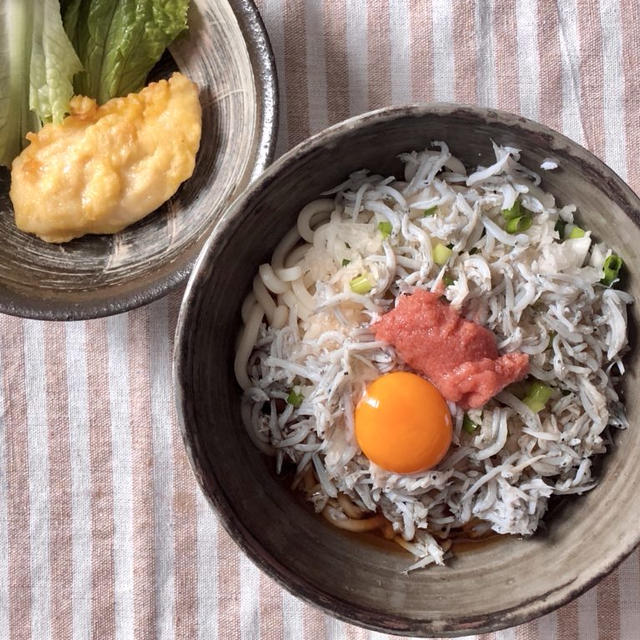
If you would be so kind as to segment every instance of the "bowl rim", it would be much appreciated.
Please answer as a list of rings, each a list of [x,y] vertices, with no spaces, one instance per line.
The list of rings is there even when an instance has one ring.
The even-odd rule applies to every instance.
[[[231,204],[224,216],[217,223],[199,255],[187,284],[180,307],[175,336],[172,368],[175,402],[180,430],[190,465],[203,494],[218,516],[224,528],[238,546],[256,565],[281,586],[298,598],[345,622],[383,633],[425,637],[444,636],[453,637],[470,633],[487,633],[523,624],[551,612],[578,597],[614,570],[640,543],[640,529],[627,533],[617,551],[603,560],[593,576],[558,585],[543,594],[512,607],[481,615],[438,620],[404,618],[399,615],[387,615],[350,602],[318,588],[304,577],[296,574],[260,546],[253,534],[242,525],[225,493],[223,485],[214,472],[208,483],[212,488],[211,494],[206,490],[194,436],[187,422],[188,402],[183,383],[189,358],[186,346],[199,291],[205,291],[199,284],[208,278],[210,266],[218,252],[245,221],[246,204],[278,177],[281,171],[316,148],[338,141],[344,133],[374,124],[411,116],[448,115],[457,112],[465,112],[483,120],[497,120],[504,124],[518,125],[531,133],[542,133],[613,184],[618,190],[617,197],[627,204],[618,203],[633,223],[640,228],[640,199],[619,175],[601,160],[581,145],[553,129],[536,121],[499,109],[445,102],[437,102],[386,107],[361,114],[330,126],[301,142],[279,158]]]
[[[265,25],[254,0],[226,0],[233,12],[244,40],[253,74],[257,106],[256,129],[256,143],[253,159],[246,171],[247,185],[254,181],[274,159],[279,119],[279,103],[278,82],[275,58]],[[46,291],[41,297],[23,294],[7,288],[5,295],[0,295],[0,313],[29,319],[63,321],[96,319],[129,311],[157,300],[185,283],[197,259],[198,254],[184,264],[180,264],[164,276],[144,284],[135,286],[135,279],[129,283],[129,291],[125,294],[113,293],[104,295],[97,301],[89,299],[81,302],[69,302],[47,298]],[[208,236],[206,234],[196,242],[203,248]],[[100,286],[93,288],[89,287],[87,291],[109,290]]]

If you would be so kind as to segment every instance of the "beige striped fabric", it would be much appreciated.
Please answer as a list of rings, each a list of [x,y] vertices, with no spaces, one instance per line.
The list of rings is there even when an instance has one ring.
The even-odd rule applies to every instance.
[[[0,550],[0,640],[112,639],[381,640],[389,637],[339,623],[284,592],[240,553],[201,498],[184,455],[171,400],[170,355],[180,295],[175,294],[145,308],[105,320],[55,325],[0,316]],[[278,154],[329,124],[370,109],[409,102],[452,101],[488,105],[519,112],[564,132],[606,161],[639,192],[640,188],[640,72],[640,4],[635,0],[313,0],[260,0],[259,4],[275,53],[282,93]],[[637,551],[601,584],[561,610],[521,627],[479,637],[488,640],[640,639],[640,565]]]

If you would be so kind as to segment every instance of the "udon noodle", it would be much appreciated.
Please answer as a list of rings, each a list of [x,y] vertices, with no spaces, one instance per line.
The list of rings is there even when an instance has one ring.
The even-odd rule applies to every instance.
[[[400,179],[359,172],[301,210],[295,225],[278,244],[269,263],[261,265],[242,307],[243,326],[236,349],[235,374],[243,391],[242,418],[251,439],[262,452],[275,458],[278,473],[286,463],[295,467],[295,485],[322,515],[335,526],[354,531],[379,530],[416,556],[411,569],[442,562],[453,531],[462,527],[476,536],[490,531],[524,535],[534,533],[552,495],[580,494],[594,487],[592,456],[606,452],[606,427],[627,427],[624,409],[615,387],[625,368],[621,359],[627,346],[627,293],[601,284],[603,265],[611,250],[574,225],[575,206],[557,206],[554,197],[542,189],[540,177],[519,163],[519,150],[494,145],[496,161],[469,174],[443,141],[428,150],[403,154],[404,174]],[[410,475],[393,474],[376,466],[361,453],[354,438],[354,408],[368,383],[385,373],[406,368],[388,344],[375,340],[369,325],[394,306],[397,297],[417,288],[441,292],[455,309],[494,332],[501,352],[522,351],[530,356],[530,374],[553,388],[553,398],[539,414],[532,411],[512,388],[506,388],[481,409],[467,412],[479,429],[469,434],[463,429],[464,411],[450,402],[455,438],[446,458],[436,468]],[[507,233],[500,212],[513,206],[517,198],[532,216],[530,229]],[[448,246],[452,254],[444,266],[434,261],[433,248],[437,242]],[[371,285],[367,292],[355,292],[350,282],[365,273]],[[579,231],[562,235],[562,227]]]

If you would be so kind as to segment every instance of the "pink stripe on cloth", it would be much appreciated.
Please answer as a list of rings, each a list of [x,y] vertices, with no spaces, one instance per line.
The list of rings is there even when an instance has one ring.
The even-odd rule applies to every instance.
[[[428,102],[433,100],[433,40],[435,36],[432,29],[431,0],[410,0],[408,33],[410,54],[410,68],[411,92],[414,102]]]
[[[50,538],[51,618],[51,638],[70,638],[72,634],[72,542],[71,538],[72,524],[72,503],[70,446],[68,424],[68,394],[58,392],[67,388],[66,368],[64,364],[65,352],[65,327],[61,324],[46,323],[44,327],[46,388],[47,392],[47,407],[50,473],[49,483],[50,513]]]
[[[517,55],[518,48],[517,35],[516,4],[512,3],[494,3],[493,25],[496,36],[495,41],[495,52],[497,93],[497,106],[501,109],[518,113],[520,109],[520,103],[518,87],[518,72]]]
[[[640,93],[640,75],[638,71],[638,53],[640,46],[640,6],[636,0],[620,0],[621,18],[624,75],[622,79],[625,86],[624,96],[626,116],[626,126],[627,148],[630,158],[627,163],[628,181],[630,185],[636,192],[640,192],[640,163],[637,159],[637,151],[640,147],[640,109],[638,104]]]
[[[128,358],[130,374],[136,378],[136,385],[131,385],[129,399],[131,428],[132,432],[133,510],[136,515],[133,522],[134,583],[133,589],[134,627],[135,638],[143,639],[154,636],[156,629],[155,593],[157,588],[154,561],[154,510],[152,473],[153,457],[151,424],[149,418],[151,412],[150,401],[150,372],[148,322],[148,309],[144,308],[129,313],[128,348]]]
[[[304,640],[315,640],[318,638],[325,637],[324,627],[325,627],[326,616],[317,609],[306,604],[303,604],[302,612],[304,635]]]
[[[184,449],[175,411],[171,411],[171,418],[173,477],[174,482],[173,495],[174,553],[174,630],[176,638],[197,638],[197,623],[197,511],[196,494],[198,490]],[[172,349],[181,299],[179,290],[170,294],[168,298],[168,336]]]
[[[618,640],[620,637],[620,612],[619,589],[619,581],[617,572],[614,572],[601,581],[596,587],[597,599],[597,613],[598,635],[599,640]]]
[[[230,640],[241,637],[240,604],[240,551],[223,528],[218,529],[218,576],[217,580],[218,590],[217,598],[218,602],[218,628],[222,635]]]
[[[30,560],[30,513],[28,480],[26,407],[23,321],[8,317],[1,317],[0,332],[0,343],[4,353],[12,356],[3,358],[3,393],[5,400],[5,424],[12,427],[2,429],[5,438],[7,485],[7,519],[8,541],[7,557],[9,580],[9,596],[8,609],[11,639],[16,640],[31,638],[31,583]]]
[[[346,41],[347,36],[346,21],[346,8],[344,0],[332,0],[332,3],[323,2],[324,40],[324,44],[326,55],[326,72],[328,120],[329,124],[334,124],[343,120],[349,116],[349,95]]]
[[[86,329],[88,346],[86,350],[88,382],[91,480],[92,584],[92,634],[111,639],[115,634],[115,589],[113,543],[114,539],[112,453],[110,419],[110,409],[106,383],[108,377],[106,320],[87,322]]]
[[[514,627],[512,636],[513,640],[549,640],[539,634],[539,630],[537,624],[533,622]],[[504,632],[509,639],[509,634],[511,630],[507,630]]]
[[[558,634],[559,638],[570,640],[578,640],[578,609],[577,602],[575,601],[565,606],[558,617]]]
[[[370,110],[391,104],[391,86],[390,53],[391,49],[390,36],[390,17],[388,0],[379,0],[376,4],[376,11],[369,11],[367,17],[368,63],[368,105]]]
[[[344,624],[344,636],[345,640],[368,640],[369,636],[370,635],[368,631],[362,628],[347,624]]]
[[[196,502],[196,493],[190,468],[183,450],[181,440],[174,431],[173,453],[174,459],[174,493],[173,504],[175,528],[174,538],[175,578],[174,624],[176,638],[196,638],[197,628],[197,541],[195,523],[197,517]]]
[[[262,572],[260,572],[259,584],[260,608],[260,624],[259,631],[261,640],[280,640],[284,634],[284,624],[282,598],[281,590],[275,582]]]
[[[548,10],[543,1],[538,6],[538,45],[540,60],[540,84],[539,121],[559,131],[562,129],[562,86],[558,16],[555,8]]]
[[[351,625],[345,624],[345,631],[344,636],[346,640],[368,640],[369,634],[367,630]]]
[[[284,30],[285,80],[288,98],[287,103],[288,137],[289,147],[293,146],[308,136],[310,132],[309,115],[309,107],[307,91],[307,75],[305,67],[301,62],[306,55],[304,11],[304,2],[300,0],[285,0],[284,19]]]
[[[476,35],[474,9],[474,3],[464,0],[453,0],[453,25],[452,41],[454,49],[455,69],[455,101],[468,104],[476,103],[477,95],[477,83],[478,71],[477,66]]]
[[[602,71],[603,67],[602,34],[600,23],[599,4],[598,0],[578,0],[577,8],[578,26],[580,46],[580,110],[585,136],[584,144],[596,155],[603,159],[605,146],[604,139],[603,94],[604,81]]]

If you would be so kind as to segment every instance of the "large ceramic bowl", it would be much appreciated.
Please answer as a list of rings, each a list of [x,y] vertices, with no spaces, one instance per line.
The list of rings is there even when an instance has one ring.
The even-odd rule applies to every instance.
[[[640,469],[634,452],[640,450],[638,380],[631,355],[627,377],[627,407],[631,428],[616,434],[616,444],[604,458],[599,485],[592,492],[557,505],[538,534],[530,538],[503,537],[496,543],[458,554],[448,565],[406,575],[402,573],[410,558],[338,531],[308,510],[273,473],[273,460],[263,457],[246,436],[239,414],[240,396],[232,368],[235,341],[240,325],[240,306],[259,264],[268,260],[277,242],[294,223],[301,206],[341,181],[352,171],[365,167],[389,176],[399,171],[398,152],[424,148],[432,139],[444,140],[468,166],[490,162],[492,140],[521,148],[524,164],[535,170],[548,155],[558,159],[561,169],[544,173],[544,185],[562,203],[575,202],[584,225],[623,255],[629,276],[624,285],[640,300],[640,228],[640,201],[616,174],[576,143],[532,121],[498,111],[448,105],[383,109],[339,124],[300,144],[268,169],[231,207],[205,246],[191,277],[180,314],[175,360],[177,399],[186,446],[199,482],[233,538],[258,565],[296,595],[345,620],[381,631],[414,635],[457,635],[508,627],[539,616],[572,599],[610,572],[640,540]]]
[[[0,233],[4,241],[0,244],[0,312],[35,318],[67,320],[103,316],[124,311],[152,301],[185,281],[201,248],[221,214],[250,181],[261,173],[273,157],[277,119],[277,95],[275,67],[264,27],[252,0],[193,0],[190,5],[188,32],[179,37],[152,74],[151,79],[169,75],[177,67],[199,85],[203,117],[201,143],[193,175],[165,205],[139,222],[115,235],[89,235],[61,245],[48,244],[15,228],[9,195],[9,173],[0,166]]]

